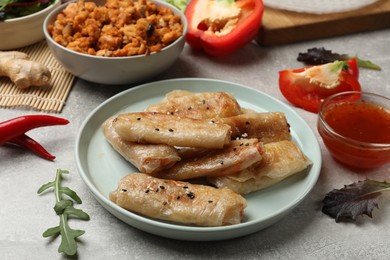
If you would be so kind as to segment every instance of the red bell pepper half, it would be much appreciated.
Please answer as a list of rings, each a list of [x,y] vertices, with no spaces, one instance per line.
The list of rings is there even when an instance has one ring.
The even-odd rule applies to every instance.
[[[196,49],[202,49],[208,54],[212,56],[222,56],[227,55],[241,48],[253,40],[256,36],[261,26],[263,12],[264,8],[262,0],[191,0],[185,11],[188,22],[188,31],[186,37],[187,43],[192,47]]]
[[[348,91],[361,91],[361,87],[358,81],[358,69],[355,58],[348,61],[336,61],[332,63],[304,68],[279,71],[279,88],[284,97],[291,103],[296,106],[311,112],[317,113],[323,100],[331,95],[341,92]]]

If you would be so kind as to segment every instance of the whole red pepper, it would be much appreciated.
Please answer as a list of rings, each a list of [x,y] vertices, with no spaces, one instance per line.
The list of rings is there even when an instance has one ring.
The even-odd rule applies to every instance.
[[[12,138],[10,141],[7,141],[7,144],[14,144],[25,148],[30,150],[41,157],[48,160],[53,161],[56,157],[48,152],[43,146],[33,139],[25,134]]]
[[[262,18],[264,8],[262,0],[191,0],[185,11],[188,22],[188,31],[186,37],[187,43],[192,47],[198,49],[202,49],[208,54],[212,56],[222,56],[227,55],[241,48],[253,40],[258,33],[261,26]]]
[[[52,155],[48,152],[37,142],[25,134],[27,132],[35,128],[40,127],[58,125],[65,125],[70,122],[66,119],[52,116],[48,115],[27,115],[10,119],[6,121],[0,122],[0,145],[7,144],[15,144],[26,148],[30,150],[44,158],[50,160],[54,160],[55,156]]]

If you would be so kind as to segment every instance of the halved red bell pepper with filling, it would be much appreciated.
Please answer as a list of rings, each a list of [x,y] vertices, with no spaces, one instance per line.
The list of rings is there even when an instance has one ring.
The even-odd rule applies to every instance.
[[[361,91],[361,87],[358,81],[358,69],[355,59],[347,61],[336,61],[332,63],[304,68],[279,71],[279,87],[284,97],[291,103],[296,106],[311,112],[317,113],[323,100],[331,95],[341,92],[350,91]]]
[[[212,56],[222,56],[227,55],[241,48],[253,40],[259,31],[261,24],[264,6],[261,0],[191,0],[185,11],[188,22],[188,31],[186,37],[187,43],[192,47],[196,49],[202,49],[208,54]]]

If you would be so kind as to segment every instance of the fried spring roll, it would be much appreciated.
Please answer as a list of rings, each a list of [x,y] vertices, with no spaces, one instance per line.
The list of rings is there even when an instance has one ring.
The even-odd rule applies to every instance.
[[[245,199],[241,196],[228,189],[218,189],[208,186],[170,180],[159,179],[140,173],[133,173],[126,176],[120,181],[116,190],[110,193],[110,200],[125,209],[152,218],[185,224],[201,226],[219,226],[236,224],[241,222],[243,218],[243,211],[247,204]]]
[[[292,175],[302,171],[312,164],[312,163],[300,149],[296,144],[290,141],[282,141],[266,144],[264,146],[264,150],[261,162],[242,171],[228,176],[214,177],[207,178],[208,181],[219,188],[228,188],[240,194],[247,194],[270,186],[279,182]]]
[[[174,164],[181,159],[178,154],[175,148],[171,146],[158,144],[159,145],[149,144],[140,144],[123,140],[116,132],[113,126],[112,122],[115,117],[111,117],[104,122],[102,126],[103,133],[107,140],[118,153],[122,155],[125,159],[135,166],[140,171],[152,175],[162,170],[170,167]]]
[[[260,142],[266,143],[275,142],[285,140],[291,140],[290,128],[284,113],[280,112],[251,112],[231,117],[223,118],[215,120],[218,123],[223,123],[231,126],[232,134],[233,139],[242,137],[249,138],[258,138]]]
[[[226,144],[230,143],[230,139],[231,135],[230,126],[223,124],[212,123],[207,120],[199,120],[187,118],[181,118],[176,116],[157,113],[140,112],[138,113],[131,113],[118,115],[114,120],[113,125],[119,136],[125,140],[133,142],[141,143],[164,144],[172,146],[194,147],[220,149]]]
[[[176,147],[177,152],[181,160],[187,160],[201,157],[205,156],[210,155],[210,151],[214,151],[214,149],[210,150],[210,149],[203,148],[187,147]]]
[[[227,146],[219,150],[213,150],[199,158],[195,157],[190,159],[180,161],[170,168],[161,172],[158,176],[165,179],[184,180],[209,176],[219,176],[232,174],[240,171],[252,165],[261,161],[262,157],[262,144],[256,139],[248,139],[246,140],[234,140]]]
[[[150,112],[157,112],[196,119],[220,118],[234,116],[242,113],[241,108],[236,99],[231,94],[223,92],[208,92],[196,93],[180,90],[175,90],[168,93],[160,103],[149,106],[145,111]]]

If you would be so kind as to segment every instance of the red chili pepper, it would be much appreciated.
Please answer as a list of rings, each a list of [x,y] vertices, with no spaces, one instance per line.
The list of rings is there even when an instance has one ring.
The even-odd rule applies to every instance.
[[[241,48],[253,40],[259,31],[261,24],[264,7],[261,0],[239,0],[235,1],[229,0],[191,0],[185,11],[188,22],[188,32],[186,36],[187,43],[194,48],[198,49],[202,49],[208,54],[212,56],[220,56],[227,55]]]
[[[0,145],[15,137],[19,136],[34,128],[47,126],[58,125],[65,125],[69,123],[67,119],[56,117],[48,115],[28,115],[26,116],[22,116],[11,119],[0,123]]]
[[[48,115],[28,115],[14,118],[8,120],[0,123],[0,145],[7,143],[16,144],[24,147],[31,150],[39,155],[44,158],[50,160],[54,160],[55,157],[49,153],[37,142],[25,134],[27,132],[35,128],[47,126],[60,125],[65,125],[70,122],[66,119],[52,116]]]
[[[25,134],[16,137],[6,142],[10,144],[15,144],[23,147],[28,149],[32,151],[43,158],[48,160],[53,161],[56,157],[51,154],[41,145],[36,141],[30,137]]]
[[[279,87],[284,97],[295,106],[300,107],[311,112],[317,113],[320,105],[324,99],[331,95],[341,92],[348,91],[361,91],[361,87],[358,81],[358,71],[356,63],[356,60],[352,61],[336,61],[332,63],[304,68],[284,70],[279,72]]]

